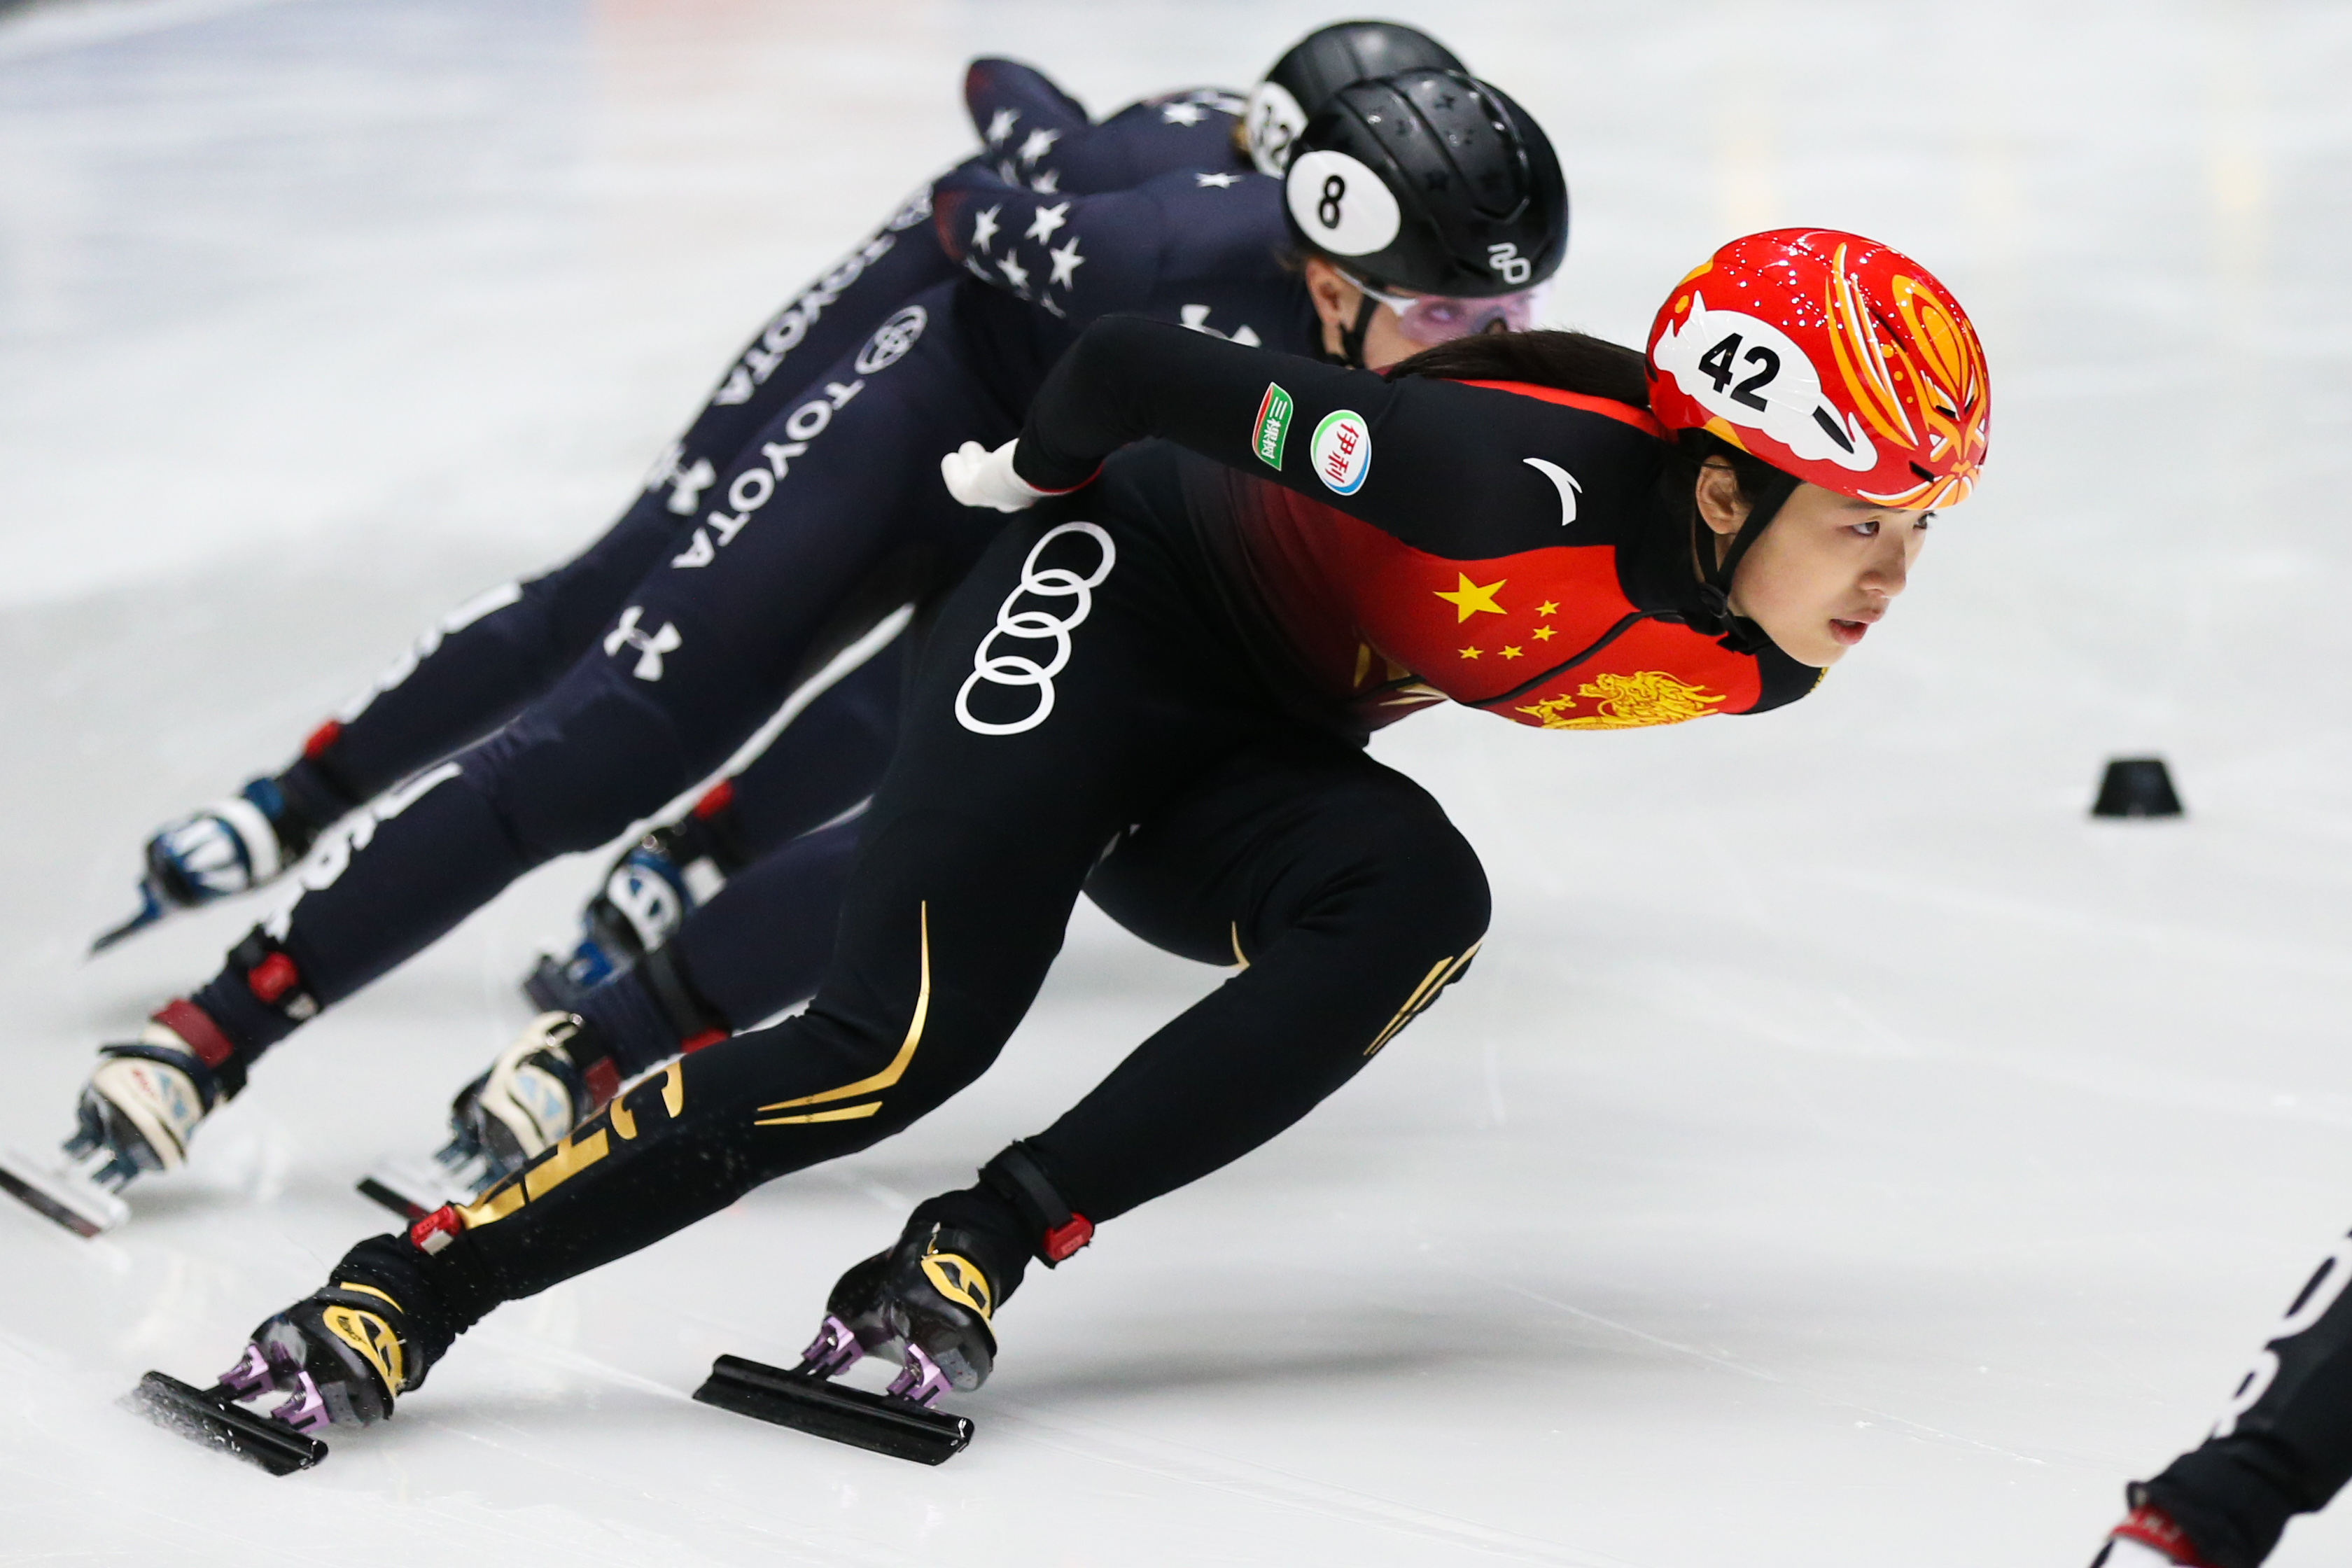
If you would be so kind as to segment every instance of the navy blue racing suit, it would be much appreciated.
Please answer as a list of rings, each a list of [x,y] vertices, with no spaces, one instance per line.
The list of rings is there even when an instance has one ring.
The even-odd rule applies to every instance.
[[[1302,280],[1288,266],[1279,182],[1244,171],[1230,150],[1233,100],[1212,91],[1147,100],[1083,134],[1049,126],[997,138],[996,156],[964,165],[933,188],[933,237],[965,276],[914,293],[810,381],[700,487],[696,514],[672,531],[664,562],[633,589],[581,659],[493,735],[393,790],[298,870],[301,895],[247,938],[194,1000],[230,1042],[233,1076],[298,1025],[421,950],[522,873],[557,854],[593,847],[710,774],[806,676],[884,616],[955,583],[993,536],[989,523],[953,501],[938,477],[938,457],[965,440],[1009,440],[1046,371],[1087,320],[1129,310],[1244,341],[1305,352],[1316,342],[1316,319]],[[1220,153],[1213,164],[1163,174],[1126,190],[1089,195],[1058,189],[1051,161],[1063,142],[1089,143],[1125,126],[1159,145],[1179,133]]]
[[[642,490],[604,534],[574,559],[536,576],[494,588],[461,605],[434,626],[369,690],[310,735],[300,757],[276,780],[297,817],[301,839],[495,729],[561,676],[608,626],[632,587],[657,565],[698,510],[703,493],[750,437],[801,397],[814,375],[868,337],[886,315],[915,292],[954,277],[956,263],[938,242],[927,185],[820,276],[793,295],[729,364],[692,423],[654,464]],[[1173,145],[1165,121],[1122,115],[1096,128],[1083,109],[1032,68],[984,58],[969,68],[964,92],[973,123],[996,134],[976,161],[995,167],[1042,133],[1045,151],[1032,163],[1034,180],[1085,192],[1124,188],[1149,174],[1213,159],[1209,137],[1193,133]]]

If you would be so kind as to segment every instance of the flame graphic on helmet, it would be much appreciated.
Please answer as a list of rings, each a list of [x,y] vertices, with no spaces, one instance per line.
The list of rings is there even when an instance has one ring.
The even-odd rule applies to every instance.
[[[1897,273],[1889,285],[1895,321],[1882,321],[1846,266],[1847,247],[1842,242],[1835,250],[1824,302],[1828,334],[1837,365],[1854,408],[1887,442],[1911,452],[1913,471],[1924,474],[1918,483],[1898,492],[1864,494],[1865,500],[1910,510],[1954,506],[1968,499],[1979,472],[1987,440],[1987,375],[1984,353],[1973,329],[1918,279]],[[1904,397],[1903,383],[1908,383],[1913,398]]]

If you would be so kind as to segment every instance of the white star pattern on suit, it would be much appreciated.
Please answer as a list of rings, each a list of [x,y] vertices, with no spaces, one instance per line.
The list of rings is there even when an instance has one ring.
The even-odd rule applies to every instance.
[[[1032,221],[1023,237],[1045,245],[1049,242],[1054,233],[1064,225],[1071,204],[1065,202],[1050,207],[1040,206],[1034,212]]]

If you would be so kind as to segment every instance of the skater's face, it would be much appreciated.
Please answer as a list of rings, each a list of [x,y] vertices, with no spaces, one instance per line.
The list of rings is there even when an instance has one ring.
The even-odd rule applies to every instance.
[[[1925,540],[1931,513],[1876,506],[1809,483],[1799,485],[1741,559],[1728,594],[1733,610],[1757,623],[1781,650],[1801,663],[1822,668],[1835,663],[1862,640],[1906,585],[1907,574]],[[1719,560],[1746,519],[1748,509],[1731,468],[1714,460],[1702,468],[1696,484],[1700,515],[1715,535]]]
[[[1311,256],[1305,263],[1304,275],[1320,321],[1325,352],[1336,357],[1344,352],[1344,334],[1353,326],[1365,296],[1361,289],[1324,258]],[[1375,306],[1361,345],[1365,368],[1381,370],[1419,351],[1423,346],[1404,335],[1395,310],[1386,304]]]

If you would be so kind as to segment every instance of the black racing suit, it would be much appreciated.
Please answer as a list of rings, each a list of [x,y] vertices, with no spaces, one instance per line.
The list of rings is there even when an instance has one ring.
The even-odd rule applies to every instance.
[[[955,582],[985,546],[995,521],[956,506],[939,479],[938,457],[964,438],[1009,439],[1038,382],[1084,320],[1123,309],[1306,348],[1316,326],[1302,280],[1281,261],[1286,234],[1279,182],[1232,169],[1229,113],[1206,92],[1141,103],[1097,130],[1133,158],[1137,142],[1165,148],[1176,132],[1218,150],[1223,166],[1166,174],[1127,190],[1090,195],[1036,190],[1061,140],[1042,127],[998,160],[1029,181],[1018,186],[984,161],[959,170],[934,187],[933,232],[961,276],[915,293],[822,372],[698,488],[696,513],[678,521],[659,563],[568,672],[485,741],[392,790],[295,871],[302,893],[234,950],[221,973],[192,998],[221,1035],[206,1060],[234,1081],[268,1046],[434,941],[520,874],[557,854],[596,847],[709,775],[830,655],[898,606]],[[812,882],[805,920],[824,931],[838,886]]]
[[[1025,1149],[1072,1211],[1098,1225],[1237,1158],[1289,1126],[1373,1058],[1470,964],[1489,912],[1483,870],[1433,799],[1360,749],[1368,727],[1452,694],[1547,728],[1612,728],[1778,706],[1810,691],[1817,675],[1777,652],[1736,653],[1684,625],[1696,600],[1685,529],[1661,506],[1659,434],[1644,412],[1601,399],[1352,372],[1125,318],[1097,322],[1046,383],[1022,437],[1020,472],[1047,489],[1080,485],[1108,454],[1137,437],[1167,437],[1111,458],[1095,484],[1022,517],[949,598],[920,653],[899,747],[871,807],[828,973],[806,1014],[672,1062],[462,1214],[466,1234],[424,1263],[453,1324],[650,1243],[779,1175],[866,1146],[907,1126],[983,1072],[1031,1005],[1083,886],[1120,921],[1164,948],[1240,971],[1139,1046]],[[1577,477],[1579,510],[1563,519],[1563,489],[1525,462],[1534,456]],[[1419,642],[1428,668],[1401,668],[1393,653]],[[1330,546],[1292,573],[1276,556]]]
[[[2352,1478],[2352,1237],[2347,1237],[2322,1261],[2290,1305],[2210,1436],[2151,1480],[2130,1488],[2132,1505],[2153,1504],[2185,1531],[2203,1559],[2221,1568],[2256,1568],[2274,1548],[2292,1515],[2323,1509]]]

